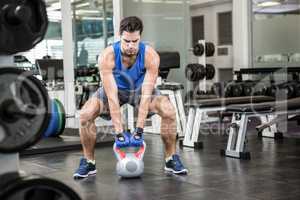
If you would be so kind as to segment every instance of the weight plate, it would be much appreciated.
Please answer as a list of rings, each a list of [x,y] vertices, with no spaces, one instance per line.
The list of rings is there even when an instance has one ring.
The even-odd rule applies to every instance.
[[[55,136],[58,131],[59,127],[59,122],[58,109],[55,101],[53,100],[51,100],[51,115],[50,122],[49,122],[47,130],[43,133],[44,137],[51,137]]]
[[[0,89],[1,93],[0,98],[0,131],[1,129],[0,138],[0,152],[7,153],[14,152],[18,152],[29,147],[37,142],[47,128],[50,118],[48,110],[49,110],[49,104],[47,91],[40,81],[30,74],[30,72],[14,68],[0,68]]]
[[[23,52],[31,49],[37,44],[44,39],[48,26],[48,19],[47,14],[46,5],[44,0],[23,0],[19,1],[5,0],[0,0],[0,16],[1,20],[0,27],[0,54],[14,54],[18,52]]]
[[[17,200],[15,199],[22,200],[55,200],[79,200],[81,199],[76,192],[66,185],[56,180],[51,179],[38,176],[32,176],[14,178],[10,181],[3,186],[5,187],[1,187],[0,196],[0,200]]]
[[[65,110],[63,104],[57,99],[55,99],[55,100],[57,104],[60,118],[60,127],[58,133],[55,135],[58,136],[60,135],[64,132],[66,120]]]

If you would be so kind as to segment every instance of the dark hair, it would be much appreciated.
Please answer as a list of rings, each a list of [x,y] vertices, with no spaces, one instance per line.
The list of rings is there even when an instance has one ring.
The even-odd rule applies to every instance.
[[[131,17],[126,17],[122,19],[120,23],[120,26],[119,31],[121,36],[124,31],[132,33],[132,32],[139,31],[141,35],[142,34],[143,28],[143,23],[141,19],[135,16],[129,16]]]

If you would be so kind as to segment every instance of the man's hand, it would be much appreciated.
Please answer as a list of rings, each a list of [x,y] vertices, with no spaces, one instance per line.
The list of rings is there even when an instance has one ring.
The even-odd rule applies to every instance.
[[[144,137],[143,132],[143,128],[140,128],[138,126],[132,134],[130,138],[130,145],[135,147],[139,147],[143,145]]]
[[[130,145],[130,138],[131,134],[127,132],[123,132],[121,133],[116,133],[115,136],[115,141],[116,145],[118,148],[127,147]]]

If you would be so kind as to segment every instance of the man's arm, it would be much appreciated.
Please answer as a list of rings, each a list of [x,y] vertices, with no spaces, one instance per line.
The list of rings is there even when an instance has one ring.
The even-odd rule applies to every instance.
[[[118,90],[116,82],[113,75],[113,69],[115,65],[114,60],[114,56],[112,47],[107,47],[103,52],[99,58],[99,69],[102,82],[108,101],[110,112],[110,113],[114,127],[116,133],[120,133],[123,132],[121,113],[120,108],[118,96]]]
[[[146,72],[144,80],[142,85],[141,100],[139,106],[138,117],[136,127],[143,128],[144,128],[145,120],[147,116],[149,111],[149,107],[151,100],[152,93],[158,76],[159,66],[160,60],[159,56],[155,51],[153,48],[148,46],[146,50],[145,63]]]

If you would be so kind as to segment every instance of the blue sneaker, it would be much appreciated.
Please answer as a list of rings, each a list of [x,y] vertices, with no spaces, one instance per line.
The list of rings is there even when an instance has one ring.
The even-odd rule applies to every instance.
[[[171,172],[175,174],[187,174],[188,172],[188,171],[183,165],[178,155],[176,154],[175,153],[172,157],[172,159],[165,163],[165,171]]]
[[[93,175],[97,173],[96,165],[87,162],[87,159],[83,158],[80,159],[80,164],[78,169],[76,171],[73,176],[75,178],[73,179],[78,179],[88,177],[89,175]]]

